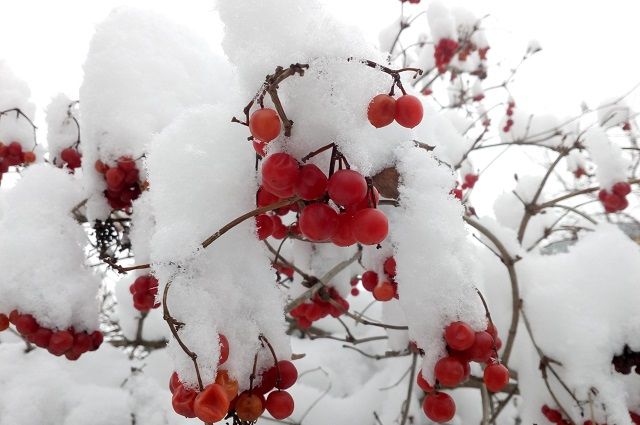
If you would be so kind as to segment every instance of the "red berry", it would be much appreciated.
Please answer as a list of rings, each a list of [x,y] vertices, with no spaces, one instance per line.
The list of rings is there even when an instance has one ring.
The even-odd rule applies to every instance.
[[[175,390],[172,397],[172,405],[175,412],[183,416],[188,418],[192,418],[196,417],[194,410],[194,402],[198,392],[185,388],[181,383]]]
[[[249,120],[249,128],[253,137],[267,143],[276,138],[280,134],[281,126],[280,119],[277,113],[274,109],[266,108],[262,108],[253,112]]]
[[[396,100],[396,110],[395,119],[397,123],[406,128],[414,128],[422,121],[423,115],[423,107],[421,102],[417,97],[410,95],[403,95]]]
[[[36,161],[36,157],[35,153],[31,152],[26,152],[22,154],[23,162],[26,164],[30,164]]]
[[[276,216],[271,217],[271,218],[274,224],[274,229],[272,235],[275,239],[283,239],[287,234],[287,227],[283,224],[281,219],[277,216]]]
[[[395,288],[390,282],[384,281],[376,286],[373,290],[373,295],[376,300],[384,302],[393,299],[396,293]]]
[[[358,288],[354,287],[352,288],[351,288],[350,292],[352,296],[357,296],[359,295],[359,291]]]
[[[276,419],[281,420],[287,418],[293,413],[294,407],[294,401],[291,395],[285,391],[273,391],[268,395],[265,405],[268,412]]]
[[[225,363],[227,360],[229,356],[229,343],[225,335],[221,334],[220,333],[219,338],[220,352],[218,364],[220,365]]]
[[[384,240],[388,233],[388,221],[385,214],[378,209],[370,208],[366,208],[355,213],[352,228],[353,234],[359,242],[365,245],[373,245],[378,244]]]
[[[264,408],[265,401],[263,395],[252,393],[248,391],[244,391],[237,397],[235,404],[235,410],[237,415],[240,420],[250,422],[256,421],[264,411],[265,407]]]
[[[76,333],[74,337],[74,343],[71,350],[74,353],[80,355],[85,353],[89,351],[92,347],[92,337],[85,332],[80,333]]]
[[[379,128],[386,126],[392,123],[395,118],[396,110],[396,100],[391,96],[384,94],[379,94],[372,99],[368,106],[367,115],[369,121],[374,127]]]
[[[9,319],[10,323],[15,325],[17,321],[20,317],[22,315],[15,309],[11,311],[9,315]]]
[[[396,273],[396,262],[394,258],[390,257],[385,260],[385,261],[383,265],[384,272],[391,278],[395,277]]]
[[[279,374],[280,381],[276,383],[276,388],[283,390],[288,388],[295,384],[299,375],[295,366],[292,362],[286,360],[282,360],[277,363],[277,370]]]
[[[68,168],[73,169],[77,168],[81,166],[81,156],[79,152],[75,149],[71,148],[67,148],[61,151],[60,158],[66,163]]]
[[[18,157],[22,155],[22,147],[19,143],[14,141],[9,144],[7,148],[7,152],[8,156],[13,156]]]
[[[378,283],[378,274],[372,271],[365,271],[367,272],[363,273],[362,278],[361,278],[363,286],[366,290],[370,292],[374,290]]]
[[[48,350],[51,354],[58,356],[62,355],[71,349],[73,345],[74,339],[72,334],[68,331],[58,331],[53,333],[50,339]]]
[[[40,328],[36,320],[32,315],[28,314],[23,314],[16,320],[15,325],[17,331],[21,334],[25,336],[31,335],[36,332]]]
[[[279,201],[280,199],[279,197],[273,194],[263,187],[260,187],[257,192],[256,197],[256,203],[258,207],[264,207],[270,205]]]
[[[177,372],[174,371],[171,376],[170,379],[169,384],[169,388],[172,394],[175,392],[176,388],[180,385],[182,385],[178,375]]]
[[[493,392],[497,392],[501,390],[508,384],[509,380],[509,371],[504,365],[500,364],[491,364],[485,368],[484,372],[484,376],[483,380],[487,389]]]
[[[262,157],[266,156],[265,147],[266,149],[267,143],[262,141],[256,139],[255,138],[252,142],[253,147],[257,154]]]
[[[121,188],[125,178],[126,174],[124,171],[118,168],[110,168],[105,175],[108,188],[113,190],[117,190]]]
[[[298,162],[290,155],[283,153],[275,153],[265,159],[262,166],[262,178],[263,184],[269,191],[278,196],[283,197],[288,197],[294,194],[294,187],[300,174]]]
[[[346,213],[341,213],[338,217],[338,226],[335,232],[331,238],[331,242],[340,247],[345,247],[353,245],[357,242],[356,238],[353,236],[352,227],[353,215]]]
[[[488,332],[482,331],[475,333],[475,339],[473,345],[468,349],[471,360],[478,362],[485,362],[489,360],[494,352],[493,348],[494,344],[494,339]]]
[[[475,333],[468,324],[459,321],[452,323],[445,328],[445,340],[448,346],[455,350],[462,351],[469,349],[473,344],[475,340]]]
[[[4,330],[8,329],[8,328],[10,324],[8,316],[7,316],[4,314],[0,313],[0,332],[4,331]]]
[[[420,369],[417,375],[416,381],[418,386],[425,392],[428,393],[432,391],[433,391],[433,386],[429,384],[427,380],[423,377],[422,370],[423,369]]]
[[[364,199],[367,193],[367,183],[364,177],[356,171],[344,169],[335,172],[329,179],[327,188],[329,196],[335,203],[341,206],[349,206],[357,204]]]
[[[216,376],[215,383],[220,385],[224,390],[227,396],[228,400],[233,400],[238,395],[239,383],[234,379],[230,378],[227,371],[222,369],[219,369]]]
[[[90,351],[94,351],[98,349],[101,345],[104,339],[103,334],[99,331],[95,331],[90,335],[92,339],[92,347]]]
[[[374,187],[372,187],[372,190],[368,192],[364,199],[358,203],[354,205],[347,207],[347,211],[351,212],[355,212],[362,209],[367,208],[373,208],[377,207],[379,202],[380,196],[378,190]]]
[[[316,165],[309,164],[300,167],[299,176],[295,184],[295,191],[298,196],[303,199],[309,201],[317,199],[323,196],[327,189],[328,180],[326,176]]]
[[[434,369],[436,379],[443,385],[449,387],[455,387],[463,381],[465,372],[463,363],[455,357],[444,357],[437,362]]]
[[[300,229],[304,236],[312,241],[325,241],[330,239],[338,229],[339,223],[338,213],[329,206],[322,203],[315,203],[305,207],[300,215],[299,222]]]
[[[627,195],[631,192],[631,187],[628,183],[624,182],[619,182],[615,184],[614,184],[612,188],[612,192],[619,196],[623,197]]]
[[[201,420],[206,423],[212,423],[220,421],[226,417],[228,411],[230,402],[227,396],[225,389],[219,384],[214,383],[205,387],[203,391],[198,394],[195,398],[193,407],[195,415]]]
[[[262,372],[262,377],[260,385],[254,387],[254,391],[256,391],[261,394],[265,394],[272,390],[276,384],[277,372],[275,366],[267,369]]]
[[[258,238],[259,240],[263,240],[272,235],[274,228],[274,223],[270,216],[265,214],[261,214],[255,217],[256,226]]]
[[[433,421],[438,423],[442,423],[450,421],[454,417],[456,409],[455,403],[451,397],[448,394],[440,392],[436,392],[427,395],[423,402],[423,409],[427,417]]]

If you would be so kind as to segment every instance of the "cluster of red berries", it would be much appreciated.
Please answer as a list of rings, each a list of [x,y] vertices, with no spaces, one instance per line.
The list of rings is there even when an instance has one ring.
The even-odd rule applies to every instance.
[[[445,327],[444,336],[447,346],[448,356],[441,358],[436,364],[434,370],[436,381],[435,386],[428,383],[422,374],[422,369],[418,374],[417,383],[420,388],[427,393],[423,403],[423,409],[427,417],[435,422],[441,423],[451,420],[455,414],[456,407],[454,401],[448,394],[438,391],[439,386],[454,388],[466,380],[470,373],[470,361],[487,364],[484,370],[483,380],[487,389],[492,392],[497,392],[503,389],[509,382],[509,370],[497,360],[497,351],[501,344],[500,340],[497,335],[497,330],[491,322],[486,331],[474,332],[470,326],[463,322],[454,322]]]
[[[541,410],[543,414],[552,424],[559,425],[568,425],[572,423],[571,421],[563,418],[562,414],[559,410],[550,408],[546,404],[542,406]],[[632,422],[637,425],[640,425],[640,415],[634,413],[634,412],[628,411]],[[590,420],[585,420],[581,425],[607,425],[606,423],[602,424],[597,423]]]
[[[618,182],[613,185],[610,192],[605,189],[601,189],[598,195],[599,199],[603,205],[607,213],[611,213],[624,210],[629,205],[626,197],[631,191],[631,186],[625,182]]]
[[[2,175],[7,172],[11,166],[26,165],[35,162],[36,158],[35,154],[30,151],[24,151],[20,143],[13,141],[8,146],[0,142],[0,182],[2,179]]]
[[[385,214],[376,208],[379,198],[378,193],[359,172],[348,169],[337,170],[328,178],[317,166],[310,164],[300,166],[296,159],[286,153],[275,153],[265,159],[262,166],[262,185],[257,194],[257,203],[259,207],[269,205],[295,195],[305,201],[302,205],[292,204],[285,211],[299,212],[297,224],[287,228],[280,223],[269,225],[266,214],[257,219],[259,238],[263,239],[269,235],[285,237],[287,231],[301,234],[309,240],[315,242],[330,241],[339,246],[344,247],[359,243],[366,245],[377,245],[386,238],[388,231],[388,222]],[[339,212],[327,203],[329,199],[338,206]],[[272,221],[277,217],[271,216]]]
[[[398,299],[397,286],[397,282],[395,281],[396,269],[396,260],[392,257],[388,257],[383,264],[383,270],[386,278],[381,280],[376,272],[369,270],[363,273],[361,279],[363,287],[368,291],[372,293],[375,299],[382,302],[389,301],[394,298]]]
[[[471,189],[474,187],[479,178],[479,175],[473,174],[466,174],[464,177],[464,181],[462,185],[451,190],[451,195],[452,193],[456,199],[462,200],[463,198],[464,190]]]
[[[440,73],[444,73],[446,71],[447,67],[455,55],[457,51],[459,46],[458,42],[452,39],[446,38],[441,38],[438,42],[435,48],[434,54],[435,62],[437,68]]]
[[[613,357],[612,362],[616,371],[623,374],[627,375],[631,373],[635,366],[635,373],[640,375],[640,352],[635,352],[626,344],[622,353]]]
[[[158,281],[153,275],[145,275],[144,276],[140,276],[130,285],[129,289],[133,297],[134,308],[142,312],[147,312],[160,306],[160,303],[156,302],[156,298],[158,291]]]
[[[118,159],[116,166],[111,167],[99,160],[95,162],[95,170],[104,175],[107,186],[104,194],[110,206],[114,209],[124,210],[130,208],[133,200],[137,199],[141,194],[143,187],[139,180],[139,171],[133,158],[123,156]]]
[[[370,102],[368,106],[367,115],[369,121],[374,127],[379,128],[384,127],[392,123],[394,120],[400,125],[407,128],[414,128],[422,121],[423,115],[423,107],[421,102],[417,97],[410,95],[405,95],[401,96],[397,99],[387,94],[378,94]]]
[[[61,167],[65,166],[72,171],[81,166],[81,162],[82,156],[80,152],[76,149],[72,147],[70,147],[62,150],[60,154],[60,158],[61,162],[59,165]]]
[[[281,420],[290,416],[294,409],[294,401],[290,394],[285,390],[294,385],[298,377],[297,368],[289,361],[279,361],[272,367],[264,371],[260,385],[239,393],[239,386],[237,381],[229,377],[227,370],[219,369],[214,382],[208,385],[201,391],[188,388],[181,382],[176,372],[171,375],[169,386],[172,396],[172,405],[176,413],[189,418],[197,418],[207,423],[213,423],[229,417],[236,416],[240,421],[254,422],[264,413],[265,409],[276,419]],[[220,334],[221,352],[218,365],[224,364],[229,357],[229,346],[226,337]]]
[[[506,133],[510,131],[514,123],[513,116],[515,106],[515,102],[513,100],[509,100],[508,102],[506,114],[508,118],[502,131]]]
[[[303,303],[291,310],[290,314],[297,321],[297,326],[301,329],[307,329],[315,322],[329,315],[335,318],[340,317],[343,313],[349,309],[349,304],[332,286],[327,290],[323,289],[317,293],[307,302]],[[341,306],[341,309],[329,301],[330,299]]]
[[[64,355],[68,360],[76,360],[84,353],[97,350],[103,342],[103,336],[101,332],[95,330],[93,333],[81,332],[77,332],[72,328],[65,330],[53,330],[39,325],[36,319],[30,314],[21,314],[17,310],[13,310],[8,316],[4,314],[0,313],[0,331],[4,331],[8,328],[10,323],[14,325],[17,332],[23,337],[31,343],[41,348],[45,348],[52,354],[56,356],[60,356]]]

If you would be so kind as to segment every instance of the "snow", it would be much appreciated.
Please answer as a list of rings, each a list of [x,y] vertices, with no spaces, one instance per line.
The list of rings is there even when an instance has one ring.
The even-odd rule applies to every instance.
[[[55,158],[57,164],[60,164],[60,152],[64,149],[74,147],[80,136],[78,127],[73,119],[78,119],[79,115],[78,107],[76,103],[63,93],[61,93],[52,98],[46,109],[47,137],[47,142],[49,154],[51,159]]]
[[[584,136],[585,144],[592,160],[596,167],[596,177],[602,188],[609,189],[617,182],[626,181],[626,171],[630,161],[624,157],[622,149],[618,146],[612,143],[604,130],[599,127],[594,127],[587,130]]]
[[[0,111],[6,111],[10,109],[18,108],[32,120],[34,119],[35,111],[35,105],[30,99],[31,93],[28,84],[15,75],[6,62],[0,60]],[[31,150],[34,146],[34,142],[33,129],[23,117],[17,117],[14,111],[5,115],[0,116],[0,141],[6,145],[14,141],[18,142],[23,146],[23,150]]]

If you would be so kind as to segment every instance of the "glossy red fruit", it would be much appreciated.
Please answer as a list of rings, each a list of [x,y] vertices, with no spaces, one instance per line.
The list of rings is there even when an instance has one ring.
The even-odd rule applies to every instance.
[[[276,138],[280,134],[281,126],[280,118],[274,109],[266,108],[262,108],[253,112],[249,120],[249,129],[253,137],[267,143]]]
[[[375,187],[371,187],[372,190],[368,192],[364,199],[358,203],[354,205],[347,207],[347,211],[351,212],[355,212],[362,209],[367,208],[375,208],[379,205],[380,196],[378,191]]]
[[[22,156],[23,162],[26,164],[30,164],[36,161],[36,156],[34,152],[29,152],[31,151],[27,152],[24,152]]]
[[[428,393],[432,391],[433,391],[433,386],[429,384],[427,380],[423,377],[422,370],[423,369],[420,369],[417,375],[416,382],[420,389],[421,388],[424,392]]]
[[[291,395],[285,391],[273,391],[268,395],[265,405],[266,409],[273,418],[280,420],[287,418],[294,412],[294,401]]]
[[[216,376],[215,383],[221,386],[224,390],[227,396],[228,400],[233,400],[238,394],[239,386],[238,382],[234,379],[230,378],[227,371],[222,369],[219,369]]]
[[[372,292],[374,297],[377,301],[381,301],[383,302],[391,300],[395,295],[396,291],[394,286],[388,281],[385,281],[380,283],[374,288]]]
[[[172,406],[175,412],[178,414],[188,418],[192,418],[196,417],[194,410],[194,405],[197,392],[186,388],[181,384],[175,389],[172,398]]]
[[[257,235],[259,240],[263,240],[267,238],[272,235],[274,228],[274,223],[270,216],[266,214],[261,214],[255,217]]]
[[[509,380],[509,371],[504,365],[500,364],[491,364],[485,368],[483,380],[487,389],[493,392],[497,392],[501,390],[508,384]]]
[[[300,229],[305,237],[312,241],[323,241],[328,240],[334,235],[338,228],[339,222],[338,213],[328,205],[321,203],[315,203],[307,206],[303,209],[300,215],[299,222]]]
[[[364,177],[356,171],[344,169],[336,171],[329,179],[327,189],[330,198],[337,204],[345,207],[357,204],[364,199],[367,193],[367,183]]]
[[[16,329],[20,334],[27,336],[35,332],[40,328],[36,320],[32,315],[28,314],[23,314],[17,319],[15,323]]]
[[[362,278],[361,278],[363,286],[366,290],[371,292],[375,288],[379,281],[377,273],[376,273],[372,271],[365,271],[367,272],[363,273]]]
[[[256,203],[258,207],[264,207],[276,203],[281,199],[279,197],[270,192],[264,187],[260,187],[257,192],[256,197]]]
[[[213,423],[224,419],[227,414],[230,402],[228,398],[225,389],[220,385],[215,383],[207,386],[195,397],[194,404],[194,412],[197,418],[207,423]]]
[[[390,257],[385,260],[385,261],[383,265],[384,272],[391,278],[395,277],[396,273],[396,262],[394,258]]]
[[[368,105],[367,116],[369,121],[374,127],[379,128],[386,126],[392,123],[395,118],[396,110],[396,100],[391,96],[384,94],[379,94],[372,99]]]
[[[436,378],[440,384],[449,387],[455,387],[463,381],[465,372],[463,363],[460,362],[457,358],[448,356],[440,359],[436,364],[434,370]]]
[[[47,348],[49,345],[51,337],[53,333],[50,329],[40,327],[37,331],[32,334],[28,336],[29,341],[41,348]]]
[[[397,123],[406,128],[414,128],[422,121],[423,115],[423,107],[421,102],[417,97],[410,95],[403,95],[396,100],[396,110],[395,119]]]
[[[310,164],[300,166],[299,177],[295,184],[295,193],[301,198],[308,201],[315,200],[322,197],[325,193],[327,189],[328,180],[325,174],[316,165]]]
[[[68,331],[58,331],[53,333],[50,339],[48,350],[51,354],[58,356],[62,355],[71,349],[73,345],[74,339],[72,334]]]
[[[264,161],[262,167],[262,176],[263,186],[276,195],[282,197],[292,196],[295,192],[294,187],[298,179],[300,171],[298,163],[294,157],[284,153],[276,153],[267,157]]]
[[[169,385],[170,392],[173,394],[178,386],[182,385],[178,375],[177,372],[174,371],[171,376],[170,378]]]
[[[469,325],[463,322],[458,321],[450,324],[445,328],[445,340],[448,346],[455,350],[463,351],[469,349],[473,344],[475,340],[475,333]]]
[[[4,331],[5,330],[9,328],[10,322],[8,316],[4,314],[0,313],[0,332]]]
[[[92,345],[92,337],[85,332],[81,332],[74,335],[74,342],[70,352],[72,352],[79,355],[83,354],[87,352],[91,349]]]
[[[99,331],[95,331],[90,334],[90,335],[92,339],[92,347],[89,351],[94,351],[98,349],[101,345],[103,341],[104,337],[102,333]]]
[[[614,184],[612,188],[612,192],[618,195],[623,197],[627,195],[631,192],[631,187],[628,183],[624,182],[619,182],[615,184]]]
[[[294,385],[297,380],[298,376],[298,372],[294,364],[287,360],[282,360],[277,363],[277,368],[279,375],[279,383],[276,379],[276,388],[283,390],[289,388]]]
[[[386,215],[378,209],[370,208],[365,208],[355,213],[352,228],[353,234],[359,242],[365,245],[374,245],[378,244],[384,240],[388,233],[388,221]]]
[[[8,156],[21,156],[22,154],[22,147],[19,142],[15,142],[15,141],[10,143],[7,147],[7,152]]]
[[[256,421],[261,416],[264,411],[265,407],[264,408],[265,401],[263,396],[259,394],[248,392],[250,391],[243,391],[238,397],[235,402],[235,407],[236,413],[239,419],[244,421],[251,422]]]
[[[435,422],[440,423],[448,422],[454,417],[456,409],[455,403],[451,397],[448,394],[440,392],[436,392],[427,395],[423,402],[423,408],[424,412],[428,418]]]
[[[494,339],[488,332],[482,331],[475,333],[475,339],[473,344],[468,350],[471,360],[478,362],[485,362],[489,360],[493,354]]]
[[[272,367],[263,371],[260,385],[256,386],[253,390],[261,394],[266,394],[274,388],[276,384],[277,372],[275,366]]]
[[[348,213],[341,213],[338,217],[338,226],[334,234],[331,238],[331,242],[340,247],[345,247],[353,245],[357,242],[356,238],[353,234],[352,229],[353,216]]]
[[[60,158],[66,163],[68,168],[73,169],[77,168],[81,166],[81,155],[76,149],[72,148],[66,148],[61,151]]]
[[[218,365],[220,365],[226,362],[229,356],[229,343],[225,335],[221,334],[220,333],[219,338],[220,353],[219,358]]]

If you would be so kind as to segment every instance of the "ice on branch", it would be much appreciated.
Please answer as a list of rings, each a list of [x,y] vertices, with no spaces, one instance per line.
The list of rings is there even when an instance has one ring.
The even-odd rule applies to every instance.
[[[0,220],[0,268],[3,272],[0,282],[0,311],[6,314],[15,309],[24,314],[32,314],[40,325],[53,329],[66,329],[72,326],[78,331],[92,332],[97,329],[99,308],[97,297],[100,279],[85,264],[85,246],[87,241],[85,234],[72,215],[70,211],[83,200],[81,187],[65,172],[44,164],[28,167],[15,187],[4,195],[3,203],[8,206]]]

